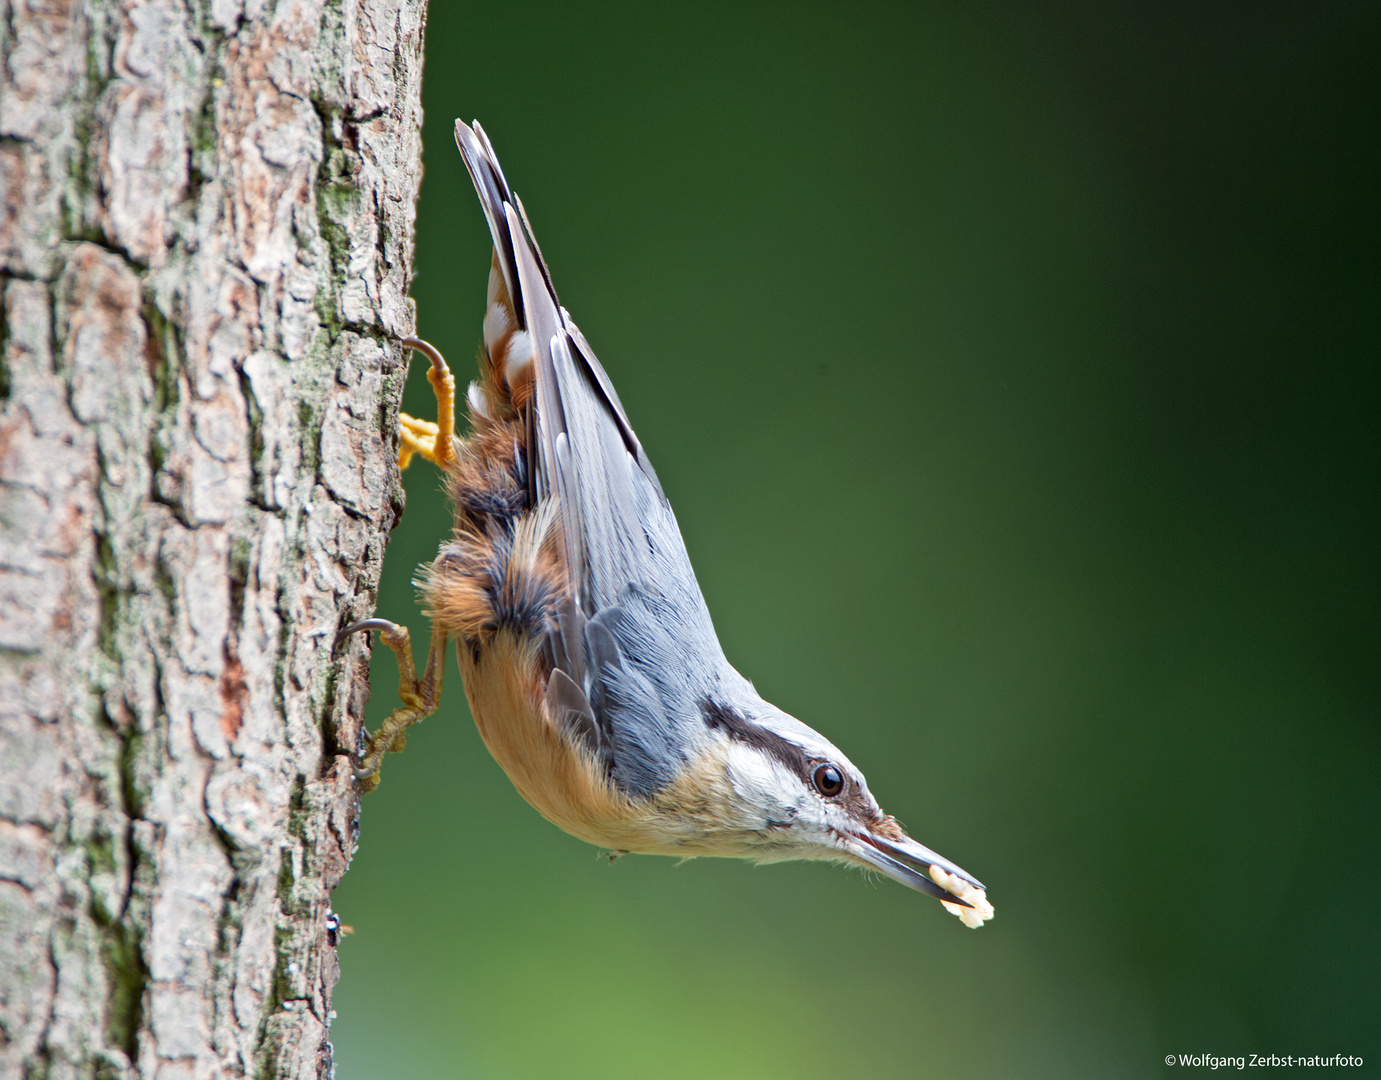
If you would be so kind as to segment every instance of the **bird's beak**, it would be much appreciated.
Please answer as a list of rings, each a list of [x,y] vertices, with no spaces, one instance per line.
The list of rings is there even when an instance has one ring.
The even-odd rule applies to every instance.
[[[845,847],[860,861],[905,885],[936,897],[968,926],[976,927],[993,917],[994,909],[987,899],[982,883],[948,860],[903,834],[888,837],[867,829],[845,838]]]

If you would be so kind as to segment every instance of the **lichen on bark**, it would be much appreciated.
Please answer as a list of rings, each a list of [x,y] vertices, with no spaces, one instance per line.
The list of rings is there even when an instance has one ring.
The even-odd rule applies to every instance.
[[[331,993],[337,970],[325,928],[330,896],[355,847],[358,800],[348,761],[359,739],[364,642],[333,659],[335,630],[371,607],[385,541],[403,502],[390,457],[409,308],[413,211],[420,174],[421,0],[205,0],[0,0],[0,793],[0,1076],[327,1076]]]

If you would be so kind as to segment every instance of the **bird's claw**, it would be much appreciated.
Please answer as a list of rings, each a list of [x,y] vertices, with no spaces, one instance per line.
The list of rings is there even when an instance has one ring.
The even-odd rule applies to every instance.
[[[402,345],[423,353],[431,362],[426,374],[437,401],[437,419],[435,423],[400,414],[400,442],[398,458],[399,470],[406,469],[415,454],[444,469],[454,462],[456,454],[454,428],[455,400],[455,380],[442,355],[429,343],[419,338],[410,337],[402,340]]]
[[[419,678],[415,665],[408,628],[385,619],[371,618],[352,623],[337,635],[336,644],[351,634],[364,630],[379,630],[381,642],[392,650],[398,659],[400,676],[399,693],[401,704],[392,711],[370,739],[363,755],[352,770],[364,793],[378,786],[382,758],[386,752],[400,752],[406,745],[406,729],[436,711],[442,687],[446,633],[434,627],[423,674]]]
[[[338,652],[340,647],[347,638],[360,631],[377,630],[386,634],[393,631],[406,630],[388,620],[377,618],[368,618],[354,623],[339,631],[333,640],[333,652]]]

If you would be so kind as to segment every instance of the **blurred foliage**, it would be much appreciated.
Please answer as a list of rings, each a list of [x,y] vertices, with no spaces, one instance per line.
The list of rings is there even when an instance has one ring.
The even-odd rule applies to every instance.
[[[532,217],[562,297],[605,363],[672,500],[728,654],[764,694],[838,741],[913,834],[987,881],[998,919],[972,933],[923,896],[835,868],[628,857],[612,865],[524,805],[476,737],[453,666],[441,713],[413,732],[364,806],[362,846],[334,906],[358,932],[343,941],[334,1038],[340,1078],[1122,1077],[1159,1075],[1170,1052],[1381,1055],[1379,625],[1378,167],[1381,29],[1376,4],[950,4],[461,5],[437,1],[427,30],[426,168],[418,230],[418,328],[467,374],[479,340],[490,239],[449,131],[454,117],[481,118]],[[449,528],[436,476],[423,462],[408,472],[409,507],[391,547],[378,613],[423,628],[409,581]],[[394,658],[376,649],[372,723],[394,703]],[[428,390],[416,363],[407,408],[428,415]]]

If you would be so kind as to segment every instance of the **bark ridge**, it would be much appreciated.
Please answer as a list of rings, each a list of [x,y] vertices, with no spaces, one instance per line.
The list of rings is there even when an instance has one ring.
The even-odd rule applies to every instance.
[[[0,0],[0,916],[0,1076],[105,1077],[328,1076],[330,995],[338,973],[326,926],[329,898],[356,845],[358,802],[346,754],[358,747],[367,644],[332,663],[335,630],[372,607],[386,538],[402,506],[391,441],[406,359],[396,340],[411,332],[412,233],[420,169],[421,0]]]

